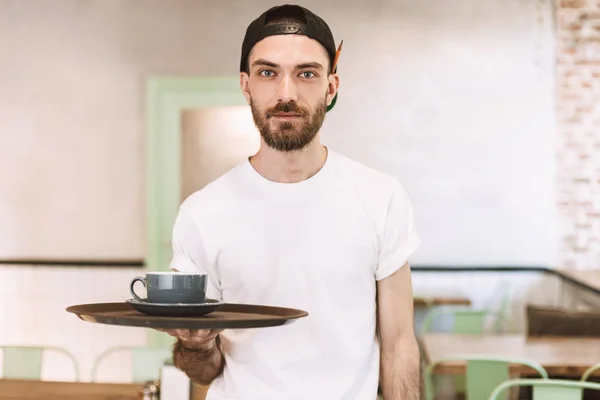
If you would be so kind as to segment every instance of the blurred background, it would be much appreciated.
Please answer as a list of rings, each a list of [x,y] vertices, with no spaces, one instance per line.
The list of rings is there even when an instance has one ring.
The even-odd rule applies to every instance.
[[[600,4],[598,0],[418,0],[324,1],[308,0],[300,3],[328,21],[337,43],[344,41],[338,72],[341,80],[338,103],[326,118],[321,137],[330,148],[400,179],[411,197],[423,245],[412,260],[415,296],[425,299],[452,299],[474,308],[501,310],[515,333],[527,331],[527,305],[598,310],[600,235]],[[171,228],[179,202],[258,149],[259,137],[239,88],[239,62],[242,38],[248,23],[277,2],[258,0],[31,0],[0,0],[0,345],[55,346],[68,350],[77,360],[81,381],[89,381],[98,356],[116,346],[168,348],[168,339],[148,330],[84,323],[64,310],[68,305],[127,300],[129,280],[147,270],[165,270],[169,265]],[[132,363],[127,356],[112,356],[98,372],[104,382],[130,382]],[[72,380],[69,359],[44,355],[41,379],[53,381]],[[575,271],[583,277],[574,283],[565,274]],[[430,308],[416,308],[418,322]]]

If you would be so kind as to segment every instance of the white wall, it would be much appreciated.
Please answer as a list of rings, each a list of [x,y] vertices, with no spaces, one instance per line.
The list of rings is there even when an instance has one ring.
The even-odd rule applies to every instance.
[[[342,81],[339,103],[326,121],[324,140],[335,149],[400,178],[413,198],[424,245],[414,261],[442,263],[554,263],[555,251],[552,50],[550,1],[489,0],[342,2],[310,1],[303,2],[328,20],[338,42],[345,40],[339,70]],[[221,1],[217,4],[188,0],[164,1],[92,1],[28,2],[5,0],[0,3],[0,47],[8,50],[0,67],[0,170],[7,171],[0,180],[0,257],[101,258],[142,258],[144,254],[145,169],[144,112],[144,79],[149,75],[237,75],[241,41],[248,22],[275,1]]]
[[[554,220],[551,38],[549,0],[363,1],[303,1],[329,22],[338,42],[345,40],[339,68],[342,84],[337,108],[326,119],[324,142],[341,152],[398,177],[405,184],[413,200],[424,244],[414,261],[449,264],[466,263],[552,263],[555,256]],[[224,0],[217,2],[190,0],[118,0],[0,1],[0,219],[0,258],[22,257],[115,259],[144,257],[145,173],[144,82],[147,75],[236,75],[243,32],[249,21],[275,1]],[[145,342],[144,330],[96,326],[79,321],[64,312],[64,306],[77,303],[127,299],[126,285],[136,269],[4,267],[0,269],[0,342],[43,343],[68,346],[80,359],[84,376],[89,373],[92,358],[110,345]],[[467,277],[451,285],[448,279],[433,276],[415,284],[418,291],[465,290],[477,305],[489,298],[491,282],[475,287]],[[114,365],[115,376],[128,369],[122,362]],[[76,347],[70,340],[77,338],[84,342]],[[537,282],[525,280],[527,288]]]
[[[464,0],[444,2],[426,0],[417,2],[399,2],[368,14],[378,21],[372,30],[353,29],[353,23],[339,24],[345,46],[340,68],[343,80],[338,108],[327,121],[327,140],[338,149],[364,162],[394,174],[405,184],[414,202],[417,222],[425,243],[413,261],[443,264],[554,264],[556,248],[554,173],[553,64],[550,1],[540,11],[535,6],[541,2],[517,1],[474,1]],[[358,13],[347,18],[357,20]]]
[[[260,148],[260,136],[253,122],[250,109],[245,106],[224,107],[208,108],[184,111],[182,116],[181,149],[181,200],[186,199],[190,195],[246,159]]]

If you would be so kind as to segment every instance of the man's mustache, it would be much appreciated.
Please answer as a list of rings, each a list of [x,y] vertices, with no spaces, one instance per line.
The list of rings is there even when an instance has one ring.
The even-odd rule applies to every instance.
[[[297,105],[294,101],[283,103],[279,103],[275,106],[268,110],[266,114],[267,118],[269,118],[277,114],[284,113],[292,113],[297,114],[304,117],[308,115],[308,112],[303,109]]]

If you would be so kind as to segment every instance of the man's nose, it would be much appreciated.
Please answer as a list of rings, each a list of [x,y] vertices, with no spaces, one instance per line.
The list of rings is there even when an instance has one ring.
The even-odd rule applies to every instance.
[[[280,80],[278,87],[277,93],[278,101],[282,102],[297,101],[297,89],[296,84],[292,78],[293,77],[285,76]]]

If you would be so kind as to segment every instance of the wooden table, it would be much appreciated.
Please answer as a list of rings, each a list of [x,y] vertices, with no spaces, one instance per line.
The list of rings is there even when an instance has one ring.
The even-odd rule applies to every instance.
[[[426,358],[429,363],[452,355],[513,357],[526,358],[540,363],[550,375],[561,376],[575,376],[580,377],[586,369],[600,362],[600,338],[576,338],[572,337],[536,338],[527,338],[523,335],[465,335],[442,333],[430,333],[423,336],[421,344]],[[441,365],[434,370],[439,373],[456,374],[465,373],[465,363],[456,362]],[[516,372],[525,373],[530,373],[532,369],[515,367]],[[595,376],[600,376],[600,371],[596,371]]]
[[[58,382],[48,381],[0,379],[0,399],[3,400],[138,400],[138,396],[139,384],[87,383],[89,382]]]
[[[416,296],[413,300],[414,307],[425,307],[445,305],[459,305],[470,306],[471,304],[470,299],[462,297],[445,296],[435,297],[422,297]]]

